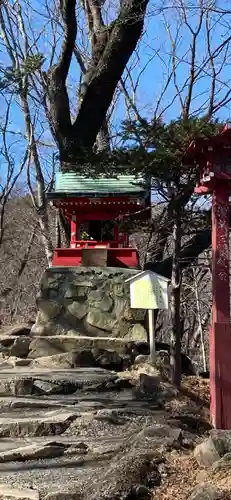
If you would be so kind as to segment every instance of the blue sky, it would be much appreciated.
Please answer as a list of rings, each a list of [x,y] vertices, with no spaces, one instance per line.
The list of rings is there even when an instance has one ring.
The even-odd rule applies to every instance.
[[[190,71],[190,60],[192,37],[190,30],[182,20],[182,0],[178,0],[178,9],[171,7],[165,2],[160,1],[159,7],[156,1],[150,0],[145,23],[144,35],[129,65],[133,82],[140,76],[136,97],[136,101],[141,114],[149,118],[152,117],[158,100],[168,76],[171,66],[171,58],[172,52],[169,34],[174,38],[178,29],[178,37],[176,53],[177,77],[177,83],[180,88],[187,79]],[[33,0],[33,11],[29,9],[23,11],[27,17],[26,22],[32,41],[32,30],[38,43],[40,52],[45,55],[45,69],[50,56],[51,26],[49,20],[44,16],[46,4]],[[9,143],[12,144],[12,154],[17,158],[24,152],[25,142],[23,138],[24,130],[24,120],[17,98],[13,98],[9,128],[11,132],[8,136]],[[228,44],[215,60],[216,71],[220,70],[217,85],[217,89],[221,91],[219,100],[231,85],[230,65],[231,61],[231,52]],[[228,36],[231,19],[231,15],[220,16],[220,14],[213,12],[209,17],[212,28],[211,44],[213,51]],[[208,97],[211,86],[211,68],[207,64],[194,88],[191,112],[197,111]],[[163,119],[167,121],[179,117],[180,113],[179,99],[175,98],[176,90],[172,79],[170,84],[162,100],[159,109],[160,113],[173,100],[172,104],[163,114]],[[42,111],[42,106],[31,104],[31,112],[37,123],[37,130],[44,141],[50,142],[50,132]],[[198,37],[196,51],[196,69],[200,68],[207,50],[205,23],[205,17]],[[76,96],[76,86],[79,81],[79,68],[73,59],[69,80],[69,90],[74,112],[77,103]],[[77,42],[82,51],[87,49],[85,22],[79,8],[77,12],[78,24],[78,31]],[[191,7],[186,11],[191,28],[195,29],[198,23],[199,13],[198,2],[192,0],[183,4]],[[113,123],[117,131],[122,120],[127,117],[123,97],[120,97],[113,116]],[[105,19],[112,19],[116,11],[116,4],[108,0],[110,10],[105,3]],[[220,110],[217,116],[225,120],[231,118],[231,108],[229,104]],[[0,63],[4,68],[10,64],[2,43],[0,49]],[[42,160],[46,163],[50,149],[40,148]],[[219,9],[228,7],[228,1],[221,0],[216,2],[216,8]],[[4,117],[5,105],[2,97],[0,116]],[[132,95],[131,86],[125,72],[126,86]],[[222,57],[226,57],[226,63],[222,66]],[[186,95],[187,85],[182,94]],[[31,31],[29,29],[29,25],[33,26]],[[60,38],[57,45],[60,46]]]
[[[190,73],[192,35],[189,28],[184,24],[180,26],[181,11],[161,2],[162,12],[159,12],[155,2],[151,1],[147,12],[144,35],[138,49],[140,60],[133,72],[134,80],[144,66],[146,68],[141,78],[138,93],[138,102],[141,108],[147,116],[151,116],[167,79],[171,65],[172,48],[170,42],[168,29],[174,39],[178,29],[178,37],[176,53],[177,75],[177,81],[179,88],[183,85]],[[227,44],[215,59],[215,69],[220,72],[217,78],[217,92],[219,89],[219,101],[231,85],[231,76],[230,71],[231,57],[230,44]],[[211,51],[215,51],[218,46],[230,35],[231,14],[226,14],[221,18],[220,13],[209,13],[209,21],[211,29]],[[211,68],[207,63],[194,87],[191,111],[196,112],[207,99],[211,88]],[[200,33],[197,38],[195,67],[197,71],[203,65],[203,60],[207,57],[206,20],[204,16]],[[193,1],[184,3],[191,6],[187,11],[188,20],[194,31],[198,25],[200,12],[198,6],[199,2]],[[162,117],[167,121],[178,117],[180,113],[179,99],[176,99]],[[175,87],[172,80],[162,100],[160,110],[165,108],[172,100],[176,93]],[[231,118],[231,108],[229,104],[222,108],[217,115],[223,119]],[[227,1],[216,2],[217,9],[227,8]],[[187,88],[181,94],[186,96]],[[223,58],[227,60],[223,66]]]

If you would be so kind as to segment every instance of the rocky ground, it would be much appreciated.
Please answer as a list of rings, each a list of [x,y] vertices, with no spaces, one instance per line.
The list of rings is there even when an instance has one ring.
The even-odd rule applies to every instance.
[[[81,337],[31,337],[29,325],[3,330],[0,339],[0,500],[142,500],[153,499],[218,500],[231,498],[231,483],[228,479],[231,468],[231,435],[211,432],[208,420],[208,383],[196,377],[185,377],[180,393],[165,380],[168,369],[165,353],[158,355],[159,369],[152,367],[148,362],[144,344],[113,339],[87,338],[87,342]]]

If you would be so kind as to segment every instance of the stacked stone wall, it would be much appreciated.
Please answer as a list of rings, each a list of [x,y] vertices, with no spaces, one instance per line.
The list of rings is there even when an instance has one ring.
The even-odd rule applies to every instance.
[[[75,268],[50,268],[44,274],[41,284],[40,292],[37,298],[38,313],[36,323],[32,329],[32,334],[45,336],[58,335],[78,335],[108,337],[118,337],[144,341],[148,340],[145,325],[145,311],[130,309],[129,284],[124,281],[138,272],[134,270],[115,268],[101,268],[77,267]]]

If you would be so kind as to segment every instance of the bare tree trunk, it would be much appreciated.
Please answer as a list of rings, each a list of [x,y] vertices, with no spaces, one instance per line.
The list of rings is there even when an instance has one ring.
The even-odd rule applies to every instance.
[[[21,263],[17,276],[17,280],[19,280],[19,279],[23,273],[28,261],[32,246],[34,242],[35,236],[36,235],[37,223],[36,223],[33,229],[30,237],[22,260]]]
[[[70,245],[70,226],[62,210],[63,209],[59,209],[59,222],[60,228],[62,231],[64,235],[65,245],[68,248]]]
[[[106,118],[98,134],[97,135],[96,142],[96,146],[97,152],[104,152],[102,151],[109,152],[110,150],[110,137],[108,127],[107,119]]]
[[[48,219],[48,216],[45,210],[42,214],[39,214],[38,218],[38,222],[40,227],[41,233],[41,239],[43,243],[45,253],[48,265],[50,267],[52,266],[53,254],[53,247],[50,235],[50,231]]]
[[[181,271],[186,268],[195,261],[198,257],[204,250],[208,249],[211,244],[211,229],[204,229],[199,232],[188,241],[185,243],[180,252],[180,267]],[[163,275],[171,279],[172,267],[172,263],[173,261],[172,256],[166,258],[159,262],[148,262],[145,267],[145,269],[149,269],[155,272]]]
[[[175,214],[173,232],[173,247],[172,268],[171,287],[172,285],[171,300],[171,308],[172,328],[170,340],[170,357],[171,377],[172,383],[179,387],[181,383],[181,306],[180,302],[181,294],[181,274],[179,260],[181,245],[181,227],[179,214]]]
[[[60,248],[61,246],[61,231],[60,222],[59,211],[60,210],[56,209],[55,226],[55,246],[56,248]]]
[[[198,328],[195,331],[192,337],[192,348],[194,348],[197,346],[200,336],[200,327],[198,324]],[[211,315],[211,310],[208,310],[204,316],[202,317],[201,321],[201,325],[203,329],[206,327]]]
[[[21,104],[24,115],[25,127],[30,150],[30,156],[27,171],[27,181],[28,187],[33,204],[37,214],[37,217],[41,232],[41,236],[48,265],[50,267],[52,266],[53,248],[50,232],[47,207],[46,190],[45,182],[38,152],[37,144],[35,138],[35,131],[31,116],[28,99],[28,87],[26,79],[24,85],[21,89],[20,98],[21,96]],[[36,178],[36,194],[32,186],[30,173],[31,165],[31,160],[32,160]]]
[[[88,16],[89,31],[92,36],[92,55],[85,73],[80,91],[80,97],[81,103],[74,123],[72,123],[70,113],[70,106],[66,83],[76,45],[77,24],[76,13],[76,0],[68,0],[60,2],[64,29],[64,37],[57,64],[53,65],[48,71],[46,77],[46,97],[49,102],[49,118],[59,149],[62,166],[70,169],[70,163],[74,168],[78,168],[78,161],[83,161],[88,153],[92,151],[97,136],[106,118],[116,87],[131,56],[134,51],[142,33],[148,0],[121,0],[118,18],[108,25],[104,24],[101,11],[102,4],[95,0],[84,2]]]
[[[203,332],[202,320],[201,316],[200,303],[198,290],[198,286],[196,276],[195,270],[193,267],[193,272],[195,291],[196,302],[198,321],[198,327],[201,340],[201,351],[202,353],[203,369],[205,373],[207,369],[206,359],[205,348]]]

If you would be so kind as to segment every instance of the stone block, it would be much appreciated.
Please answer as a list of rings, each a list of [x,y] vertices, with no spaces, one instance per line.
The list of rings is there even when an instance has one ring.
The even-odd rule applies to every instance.
[[[2,395],[9,396],[11,395],[16,396],[20,396],[31,395],[33,391],[33,379],[29,377],[19,377],[21,376],[11,378],[9,374],[8,378],[1,378],[0,381],[0,394]]]
[[[38,491],[34,489],[30,489],[20,488],[15,487],[4,484],[0,484],[0,500],[40,500],[40,496]]]
[[[231,430],[227,430],[211,429],[209,438],[197,446],[194,451],[194,455],[198,463],[206,467],[209,467],[220,459],[225,455],[231,453]]]
[[[13,325],[7,327],[3,327],[0,332],[1,332],[2,335],[11,336],[21,336],[21,335],[25,336],[30,334],[30,329],[31,331],[32,324],[24,323],[21,323]]]
[[[87,303],[83,303],[75,301],[73,301],[67,305],[67,309],[69,313],[70,313],[78,319],[80,320],[84,318],[86,316],[88,308],[87,305]]]
[[[89,293],[88,298],[88,304],[93,307],[103,312],[108,312],[112,309],[113,303],[112,299],[108,296],[107,297],[106,292],[103,288],[98,290],[94,290]]]
[[[78,351],[72,351],[54,355],[41,357],[33,360],[32,365],[34,367],[48,368],[53,369],[57,368],[62,369],[68,368],[66,369],[82,366],[80,367],[95,366],[95,359],[90,349],[83,349]]]
[[[154,438],[159,439],[166,440],[169,446],[170,442],[173,447],[175,443],[181,443],[182,441],[182,430],[178,428],[173,428],[167,425],[157,424],[155,425],[143,427],[145,428],[137,435],[138,439],[142,438]]]
[[[227,453],[221,458],[217,461],[213,463],[212,468],[212,472],[213,470],[215,472],[220,470],[227,471],[229,474],[231,470],[231,452]]]
[[[30,337],[22,337],[22,336],[15,339],[13,344],[9,349],[9,354],[10,356],[14,356],[24,358],[28,356],[29,350],[30,341]]]
[[[221,456],[227,453],[231,452],[231,430],[226,430],[212,429],[210,432],[210,436],[220,456]]]
[[[110,313],[103,313],[102,311],[94,310],[90,310],[87,315],[86,321],[91,325],[100,329],[103,330],[107,331],[112,332],[114,326],[116,325],[117,321]]]
[[[135,394],[138,400],[139,399],[157,400],[160,394],[160,379],[158,375],[156,376],[151,376],[144,373],[140,373],[139,380],[139,382],[135,390]]]
[[[59,394],[63,392],[63,388],[62,385],[49,382],[45,380],[41,380],[39,379],[33,381],[33,394],[38,395],[48,395]]]
[[[206,467],[210,467],[212,464],[220,459],[220,456],[214,444],[214,443],[210,436],[207,440],[196,446],[194,450],[194,457],[198,463],[198,464]]]
[[[55,441],[49,441],[51,442],[46,442],[42,444],[37,443],[26,446],[24,446],[13,449],[0,452],[0,463],[20,461],[42,459],[59,457],[63,455],[67,447],[63,443],[59,443]]]
[[[58,336],[34,337],[30,344],[30,358],[34,359],[40,357],[55,355],[68,352],[77,350],[90,349],[92,348],[92,338],[85,337],[81,337],[65,335],[58,335]]]
[[[138,323],[137,323],[130,329],[128,334],[127,336],[132,339],[138,341],[142,341],[146,342],[147,340],[147,332],[143,325]]]
[[[30,358],[33,359],[55,355],[61,355],[61,353],[68,353],[71,351],[77,353],[81,351],[88,351],[94,349],[104,350],[106,349],[118,352],[118,354],[125,355],[132,351],[135,347],[135,342],[128,342],[123,339],[110,337],[97,337],[79,336],[60,335],[56,336],[35,337],[31,340],[30,347]]]
[[[35,325],[34,324],[31,330],[31,335],[34,336],[41,336],[45,335],[46,329],[45,325],[40,324],[39,320],[40,316],[40,313],[38,313],[37,319]]]
[[[140,365],[146,364],[146,363],[150,362],[150,356],[148,355],[142,354],[140,354],[135,357],[134,364],[135,366]]]
[[[195,489],[188,498],[187,500],[225,500],[226,497],[224,493],[223,493],[215,487],[211,485],[209,485],[203,484],[205,485],[200,485],[195,488]]]
[[[68,298],[67,299],[71,298],[76,299],[81,298],[86,298],[88,294],[89,288],[85,286],[79,286],[76,284],[71,283],[69,284],[68,284],[64,294],[64,298]]]
[[[115,369],[120,370],[123,368],[123,361],[121,357],[116,351],[103,349],[104,350],[98,350],[96,349],[92,351],[93,353],[94,358],[97,365],[107,369],[111,369],[111,370]]]
[[[61,275],[58,275],[48,276],[48,278],[46,278],[47,273],[45,273],[43,278],[42,281],[41,286],[42,290],[46,290],[50,289],[56,290],[60,288]]]
[[[95,288],[95,284],[93,280],[94,279],[82,279],[82,277],[78,278],[80,279],[73,279],[72,283],[74,286],[84,288],[82,287],[89,289]]]
[[[45,323],[51,320],[56,318],[60,313],[62,310],[62,305],[56,301],[52,300],[46,300],[40,299],[37,301],[37,305],[39,309],[40,315],[40,322]]]
[[[124,286],[125,286],[123,282],[119,281],[121,282],[113,282],[112,284],[112,288],[114,296],[119,297],[123,297],[124,295]]]
[[[78,492],[72,492],[66,489],[67,490],[59,490],[49,493],[44,499],[45,500],[83,500],[83,496],[82,493]]]
[[[131,326],[130,323],[125,321],[126,320],[121,321],[117,320],[117,322],[113,328],[112,333],[113,336],[116,337],[123,338],[127,338],[131,340],[130,336],[128,334],[130,327]]]
[[[54,415],[53,412],[47,413],[42,417],[32,417],[16,419],[12,418],[12,420],[8,418],[0,418],[0,438],[9,437],[21,437],[25,436],[31,437],[40,436],[59,435],[63,433],[70,425],[76,418],[75,414],[64,412],[60,412]]]
[[[126,311],[129,307],[128,299],[127,299],[124,297],[113,297],[114,301],[114,304],[113,313],[116,317],[118,319],[122,320],[126,315]]]

